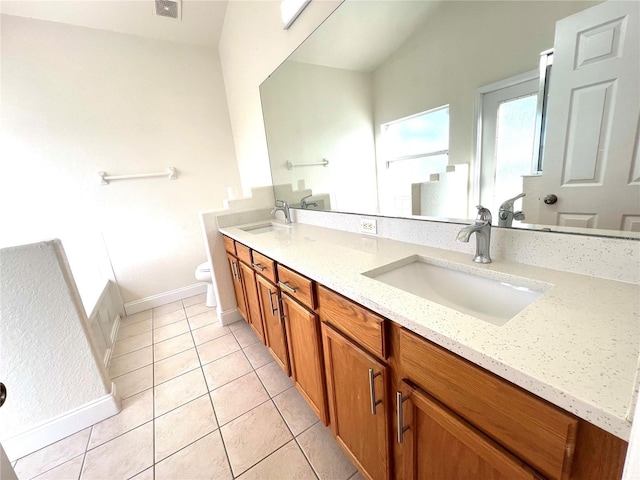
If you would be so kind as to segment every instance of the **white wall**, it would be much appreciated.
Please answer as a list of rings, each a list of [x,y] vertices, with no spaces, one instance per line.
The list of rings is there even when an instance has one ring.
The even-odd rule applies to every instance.
[[[104,276],[93,273],[99,264],[108,271],[110,260],[125,303],[194,284],[194,268],[206,258],[197,212],[221,206],[227,187],[240,185],[218,52],[122,34],[2,15],[1,33],[2,83],[0,145],[2,164],[0,191],[3,225],[0,231],[0,246],[15,245],[55,237],[64,240],[81,292],[85,282],[98,285]],[[113,182],[107,186],[100,186],[97,171],[119,174],[162,171],[171,165],[178,169],[178,180],[162,178]],[[103,235],[108,257],[99,242]]]
[[[10,457],[15,458],[8,447],[15,445],[4,441],[103,397],[111,392],[111,383],[107,378],[105,370],[99,366],[96,354],[88,339],[86,319],[59,240],[29,245],[0,249],[0,377],[7,387],[7,401],[0,410],[0,437]]]
[[[280,0],[255,1],[229,0],[219,49],[224,77],[238,165],[244,191],[248,196],[250,188],[271,184],[269,164],[259,92],[259,86],[277,67],[341,2],[332,0],[317,0],[310,3],[290,29],[283,31],[280,16]]]
[[[376,196],[374,189],[361,189],[360,185],[376,185],[371,78],[369,74],[296,62],[288,61],[269,77],[261,87],[265,126],[270,157],[274,185],[288,184],[296,186],[299,180],[305,180],[305,186],[316,194],[329,193],[331,198],[331,208],[340,211],[369,211],[375,214]],[[287,161],[300,164],[320,162],[324,158],[329,160],[329,166],[316,166],[287,169]],[[300,138],[306,138],[306,142],[300,142]]]

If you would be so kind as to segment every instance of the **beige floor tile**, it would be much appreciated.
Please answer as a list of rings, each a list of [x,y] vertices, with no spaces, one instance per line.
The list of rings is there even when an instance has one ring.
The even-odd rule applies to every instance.
[[[152,333],[150,329],[149,331],[116,342],[113,349],[112,358],[115,358],[134,351],[152,345]]]
[[[173,302],[153,308],[153,317],[155,320],[156,316],[175,311],[183,308],[182,301],[178,300]]]
[[[153,421],[145,424],[87,452],[84,465],[82,470],[81,479],[91,480],[108,478],[113,479],[125,479],[137,474],[153,465]]]
[[[93,426],[88,448],[92,449],[104,443],[153,419],[153,392],[151,388],[143,392],[122,400],[122,409],[120,413],[105,420]]]
[[[269,399],[268,393],[266,392],[256,374],[252,372],[233,381],[211,392],[211,397],[219,424],[223,425],[240,416]]]
[[[216,431],[195,442],[160,462],[155,467],[155,480],[195,479],[228,480],[233,479],[219,431]]]
[[[245,348],[243,350],[248,359],[254,368],[256,369],[269,363],[275,361],[271,355],[268,350],[264,345],[260,343],[256,343]]]
[[[153,363],[153,354],[152,347],[148,346],[130,353],[118,357],[111,360],[109,366],[109,374],[112,379]]]
[[[202,294],[197,295],[183,299],[182,300],[183,305],[185,308],[196,304],[205,303],[206,299],[206,293],[202,293]]]
[[[194,344],[192,336],[190,332],[185,333],[161,342],[154,344],[154,360],[157,362],[180,352],[193,348]]]
[[[149,365],[142,368],[113,379],[113,381],[116,385],[118,394],[124,399],[138,393],[153,387],[153,365]]]
[[[177,336],[185,333],[189,332],[189,326],[186,320],[182,320],[153,330],[154,339],[154,343],[158,343]]]
[[[233,332],[238,329],[245,328],[243,327],[248,327],[248,325],[243,319],[240,320],[228,325],[231,331]]]
[[[238,328],[232,331],[241,347],[244,348],[257,343],[260,343],[260,339],[246,323],[243,328]]]
[[[154,384],[158,385],[187,372],[200,367],[200,363],[195,348],[193,348],[154,363]]]
[[[221,431],[234,476],[238,476],[248,469],[292,439],[291,435],[273,403],[269,401],[252,410],[221,428]]]
[[[270,396],[273,397],[283,392],[293,386],[293,382],[291,380],[275,361],[268,364],[256,370],[256,372]]]
[[[296,388],[293,387],[278,395],[273,398],[274,402],[294,436],[298,435],[319,421],[319,419]]]
[[[222,386],[254,370],[242,351],[239,350],[208,364],[202,366],[207,385],[209,390],[213,390]]]
[[[155,329],[186,319],[186,315],[183,308],[179,308],[181,309],[159,315],[154,315],[153,324],[153,328]]]
[[[15,471],[19,479],[29,479],[41,474],[70,460],[85,452],[91,429],[87,428],[35,452],[18,460],[15,466]]]
[[[239,480],[263,480],[267,479],[290,480],[316,480],[316,476],[296,442],[292,440],[281,448],[266,458],[239,477]]]
[[[196,345],[198,345],[222,336],[229,334],[230,332],[229,328],[221,326],[218,322],[196,329],[192,331],[193,337]]]
[[[214,414],[209,395],[204,395],[173,410],[155,419],[155,461],[158,462],[204,436],[216,430],[218,426]]]
[[[215,307],[208,307],[203,303],[196,304],[185,307],[185,310],[188,318],[207,312],[215,314]]]
[[[130,315],[121,318],[120,325],[123,326],[128,325],[142,321],[147,320],[152,318],[152,310],[147,310]]]
[[[236,351],[240,350],[240,347],[233,335],[229,334],[197,346],[197,348],[200,358],[200,360],[203,365],[216,360]]]
[[[204,326],[218,324],[218,321],[215,309],[211,309],[210,311],[202,313],[189,315],[188,317],[190,328],[194,330],[204,327]]]
[[[136,475],[129,480],[154,480],[154,469],[155,468],[151,467]]]
[[[207,393],[207,387],[201,370],[197,369],[175,378],[155,387],[154,391],[155,405],[155,416],[157,417],[171,410]]]
[[[79,477],[84,458],[84,453],[36,477],[34,480],[61,480],[78,479]]]
[[[152,319],[148,319],[142,321],[131,324],[125,325],[119,327],[117,337],[117,342],[140,334],[152,330]]]
[[[318,476],[320,480],[347,480],[356,472],[356,468],[345,455],[335,441],[329,429],[319,422],[301,434],[297,438],[298,443]]]

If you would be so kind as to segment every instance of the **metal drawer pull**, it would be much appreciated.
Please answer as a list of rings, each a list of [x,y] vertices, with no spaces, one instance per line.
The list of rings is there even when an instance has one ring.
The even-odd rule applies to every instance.
[[[293,287],[289,285],[285,282],[279,282],[280,287],[284,288],[292,293],[296,293],[297,289],[298,289],[297,287]]]
[[[376,415],[376,406],[382,402],[382,400],[376,400],[375,395],[375,386],[374,379],[382,374],[380,373],[375,373],[374,375],[374,370],[370,368],[368,371],[369,375],[370,396],[371,404],[371,411],[372,415]]]
[[[261,265],[256,263],[252,263],[251,265],[258,270],[261,271],[261,272],[265,270],[265,267],[261,266]]]
[[[410,397],[403,397],[402,392],[398,391],[396,392],[397,402],[397,439],[398,443],[403,443],[404,432],[409,429],[409,425],[403,425],[403,402],[405,401]]]
[[[271,291],[271,289],[268,289],[269,295],[269,301],[271,310],[271,314],[272,316],[275,314],[276,310],[274,307],[272,296],[274,292]]]

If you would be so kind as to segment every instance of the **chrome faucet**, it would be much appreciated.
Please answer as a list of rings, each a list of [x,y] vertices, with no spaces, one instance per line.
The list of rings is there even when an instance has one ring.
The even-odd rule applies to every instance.
[[[281,211],[284,213],[285,219],[285,224],[289,225],[290,223],[291,225],[290,211],[288,202],[280,200],[276,200],[276,206],[272,209],[271,214],[274,215],[277,211]]]
[[[490,211],[481,205],[477,205],[478,213],[474,224],[465,227],[461,229],[457,236],[457,240],[465,243],[469,242],[471,234],[476,233],[476,252],[473,261],[477,263],[482,263],[487,264],[492,262],[490,255],[490,247],[491,227],[492,217]]]
[[[511,227],[514,219],[520,221],[525,219],[525,214],[521,211],[514,212],[513,209],[515,201],[525,196],[525,193],[522,193],[510,199],[509,199],[502,203],[499,209],[499,227]]]
[[[307,209],[311,206],[318,207],[318,203],[316,202],[307,202],[306,199],[311,197],[313,195],[311,194],[306,196],[301,199],[301,208],[303,209]]]

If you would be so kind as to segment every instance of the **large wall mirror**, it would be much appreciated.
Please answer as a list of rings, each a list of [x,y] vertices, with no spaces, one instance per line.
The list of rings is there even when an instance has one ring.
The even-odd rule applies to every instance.
[[[294,207],[363,214],[465,221],[475,217],[478,202],[491,209],[495,226],[536,229],[640,238],[640,165],[637,134],[640,120],[638,2],[549,1],[387,1],[347,0],[260,86],[275,197],[287,201]]]

